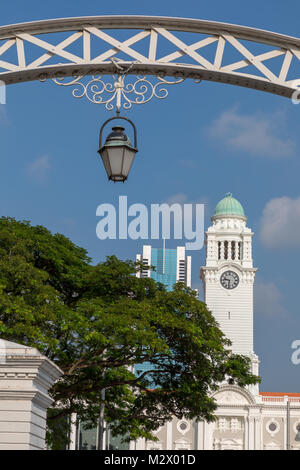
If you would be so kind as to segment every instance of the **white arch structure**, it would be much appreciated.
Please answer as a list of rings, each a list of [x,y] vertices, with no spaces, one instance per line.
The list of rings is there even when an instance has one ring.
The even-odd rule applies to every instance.
[[[138,16],[100,16],[46,20],[0,27],[0,80],[7,84],[64,76],[92,75],[96,73],[113,74],[116,70],[111,58],[116,58],[121,66],[131,65],[130,74],[137,74],[188,78],[233,84],[260,90],[290,98],[300,83],[300,39],[268,31],[223,23],[191,19]],[[227,63],[224,55],[229,47],[238,53],[241,58]],[[251,43],[265,46],[266,51],[258,54],[251,51]],[[162,39],[174,51],[165,55],[160,44]],[[121,42],[118,38],[117,29],[129,32],[127,38]],[[275,71],[272,67],[272,60],[278,57],[282,59],[280,67]],[[39,55],[31,60],[30,48],[39,48]],[[206,48],[211,45],[215,48],[213,54],[207,59]],[[191,33],[192,40],[182,40],[182,33]],[[65,33],[64,39],[57,43],[57,33]],[[70,52],[70,47],[77,43],[77,53]],[[139,43],[144,40],[143,52],[139,52]],[[15,60],[6,58],[14,56]],[[246,71],[249,66],[252,71]],[[98,42],[94,44],[95,37]]]

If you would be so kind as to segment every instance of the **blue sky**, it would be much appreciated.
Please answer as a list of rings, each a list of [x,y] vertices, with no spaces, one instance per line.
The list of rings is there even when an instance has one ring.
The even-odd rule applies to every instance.
[[[0,130],[1,148],[0,171],[1,214],[27,220],[44,225],[54,232],[61,232],[86,249],[96,263],[113,253],[122,258],[133,258],[141,250],[143,241],[100,241],[96,236],[96,207],[102,203],[116,203],[119,195],[127,195],[129,203],[159,203],[173,199],[183,202],[205,202],[206,226],[217,202],[229,191],[243,203],[250,227],[255,233],[253,249],[255,264],[259,269],[256,280],[255,301],[255,351],[261,358],[262,391],[299,392],[300,367],[291,363],[291,342],[300,338],[299,285],[300,238],[299,135],[299,107],[279,96],[227,85],[204,82],[197,84],[186,82],[170,89],[168,99],[161,101],[155,100],[144,106],[134,108],[126,114],[138,125],[139,151],[129,180],[125,185],[108,183],[97,153],[99,127],[111,114],[102,107],[72,97],[70,90],[60,88],[51,83],[32,82],[9,86],[7,90],[7,105],[0,105]],[[300,6],[296,1],[254,0],[250,2],[226,1],[197,2],[193,1],[136,2],[57,1],[43,2],[18,0],[1,5],[1,25],[58,17],[119,14],[134,14],[184,17],[222,21],[270,30],[298,37]],[[204,262],[204,250],[192,252],[193,284],[200,289],[199,271]]]

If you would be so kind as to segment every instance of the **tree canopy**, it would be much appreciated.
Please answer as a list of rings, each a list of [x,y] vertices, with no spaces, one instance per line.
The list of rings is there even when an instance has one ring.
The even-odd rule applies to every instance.
[[[135,275],[140,266],[131,261],[122,261],[113,256],[94,266],[85,251],[60,234],[53,234],[45,228],[10,218],[0,218],[0,338],[35,347],[63,370],[64,374],[54,385],[50,393],[54,400],[54,410],[51,414],[51,420],[58,420],[76,411],[78,418],[92,426],[98,422],[101,402],[104,398],[105,420],[109,423],[113,434],[122,434],[133,440],[139,437],[152,438],[151,432],[175,416],[180,418],[213,420],[216,404],[211,395],[225,379],[231,378],[240,386],[256,383],[260,379],[250,373],[250,362],[247,357],[231,354],[230,342],[223,334],[205,304],[197,299],[194,291],[178,283],[170,293],[160,284],[149,278],[139,278]],[[136,365],[151,362],[151,369],[141,373]]]

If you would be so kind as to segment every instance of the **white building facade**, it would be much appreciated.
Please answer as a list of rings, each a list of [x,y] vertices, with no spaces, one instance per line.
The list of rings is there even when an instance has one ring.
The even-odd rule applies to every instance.
[[[46,448],[45,442],[47,409],[52,405],[53,401],[48,392],[54,383],[63,373],[54,363],[40,353],[37,349],[0,339],[0,450],[42,450]]]
[[[243,389],[233,384],[224,383],[214,395],[218,405],[216,413],[217,419],[214,423],[198,422],[191,422],[185,419],[179,420],[175,418],[157,431],[158,442],[146,442],[142,439],[130,445],[132,449],[184,450],[281,450],[290,449],[300,450],[300,393],[274,393],[260,392],[258,384]],[[206,232],[206,264],[201,269],[200,274],[204,289],[204,300],[218,322],[222,331],[232,342],[232,352],[250,356],[253,374],[259,375],[259,361],[253,350],[253,291],[256,269],[253,265],[252,254],[252,230],[246,226],[247,219],[240,203],[229,192],[217,205],[212,219],[212,224]]]

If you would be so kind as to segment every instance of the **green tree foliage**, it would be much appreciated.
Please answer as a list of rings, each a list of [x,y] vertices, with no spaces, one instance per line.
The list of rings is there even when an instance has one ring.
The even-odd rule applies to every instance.
[[[225,378],[231,378],[240,386],[255,383],[260,379],[250,373],[249,358],[230,354],[230,344],[203,302],[198,301],[193,291],[178,283],[171,293],[151,279],[142,279],[135,276],[137,265],[130,261],[122,261],[113,256],[96,266],[92,265],[86,251],[59,234],[52,235],[46,228],[8,218],[0,218],[0,337],[6,339],[35,347],[63,370],[64,374],[51,390],[55,409],[50,415],[49,422],[69,418],[72,412],[76,412],[79,418],[94,427],[99,419],[102,392],[105,388],[105,418],[114,434],[126,434],[131,440],[139,437],[152,438],[151,432],[174,416],[213,421],[216,404],[211,395]],[[133,371],[134,365],[149,362],[153,365],[149,371],[135,375]],[[53,442],[49,425],[49,442]]]

